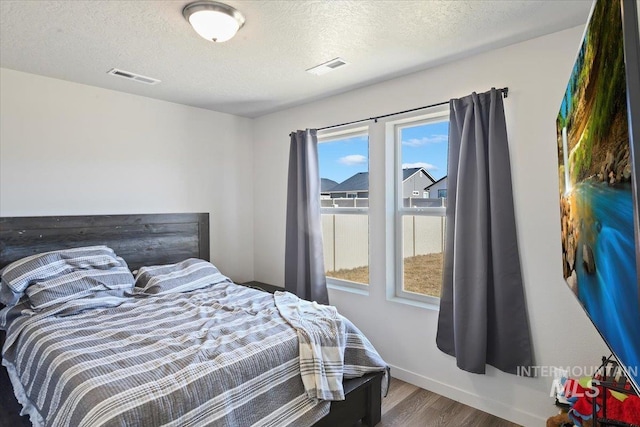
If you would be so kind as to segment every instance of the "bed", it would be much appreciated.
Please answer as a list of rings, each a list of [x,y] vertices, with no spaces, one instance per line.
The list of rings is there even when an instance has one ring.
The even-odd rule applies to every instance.
[[[150,296],[144,295],[109,305],[85,305],[80,307],[72,301],[47,307],[36,313],[14,308],[10,315],[11,326],[6,337],[2,334],[3,365],[7,367],[17,398],[36,423],[63,425],[130,425],[134,423],[149,425],[307,425],[324,426],[351,425],[360,420],[369,426],[380,421],[381,394],[388,384],[387,367],[364,336],[345,318],[346,348],[344,355],[344,378],[342,385],[345,399],[332,402],[308,398],[307,377],[291,373],[298,360],[290,354],[299,351],[295,329],[273,315],[291,295],[278,293],[274,295],[221,280],[201,289]],[[190,258],[209,261],[209,214],[191,214],[162,214],[0,218],[0,268],[30,255],[62,249],[105,245],[125,260],[128,269],[137,270],[144,266],[174,264]],[[131,345],[135,340],[147,342],[144,350]],[[275,359],[280,353],[288,355],[279,361]],[[229,325],[249,325],[234,329]]]

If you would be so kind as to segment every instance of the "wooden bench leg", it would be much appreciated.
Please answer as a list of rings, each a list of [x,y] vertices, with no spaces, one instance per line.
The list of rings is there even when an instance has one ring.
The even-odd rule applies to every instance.
[[[372,381],[367,388],[367,394],[366,398],[367,404],[365,417],[362,419],[363,423],[370,427],[373,427],[378,424],[381,420],[381,381],[380,380],[376,381]]]

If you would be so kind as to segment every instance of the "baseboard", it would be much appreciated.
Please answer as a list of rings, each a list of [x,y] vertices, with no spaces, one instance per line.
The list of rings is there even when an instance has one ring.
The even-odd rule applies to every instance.
[[[460,402],[464,404],[507,420],[525,426],[536,426],[545,425],[546,419],[539,415],[526,412],[485,396],[481,396],[450,385],[392,365],[390,365],[391,371],[391,376],[414,385]]]

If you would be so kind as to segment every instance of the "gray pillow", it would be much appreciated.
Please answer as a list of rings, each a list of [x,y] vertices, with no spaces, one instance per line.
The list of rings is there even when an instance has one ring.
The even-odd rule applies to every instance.
[[[137,272],[135,285],[139,293],[158,294],[184,292],[202,288],[217,283],[225,282],[232,283],[230,279],[222,274],[214,265],[206,261],[194,258],[191,258],[179,263],[166,265],[152,266],[141,267]]]
[[[46,280],[81,269],[108,269],[122,265],[111,248],[104,246],[91,246],[54,251],[33,255],[16,261],[3,268],[0,278],[0,301],[6,305],[15,305],[24,294],[25,289],[32,283],[37,281]]]
[[[93,297],[106,291],[120,291],[115,293],[124,296],[124,292],[132,290],[135,279],[127,267],[115,267],[108,270],[94,269],[78,270],[47,280],[35,282],[28,287],[25,292],[33,309],[38,310],[69,301],[87,297]],[[105,292],[113,296],[114,292]]]

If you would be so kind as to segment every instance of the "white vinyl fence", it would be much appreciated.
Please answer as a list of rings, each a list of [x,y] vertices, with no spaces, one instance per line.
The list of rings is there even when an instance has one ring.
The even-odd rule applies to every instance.
[[[325,271],[336,271],[342,269],[351,269],[368,265],[369,244],[368,227],[368,216],[353,214],[322,214],[322,221],[325,267]],[[444,252],[444,230],[445,218],[429,216],[403,216],[403,258],[419,255]]]

